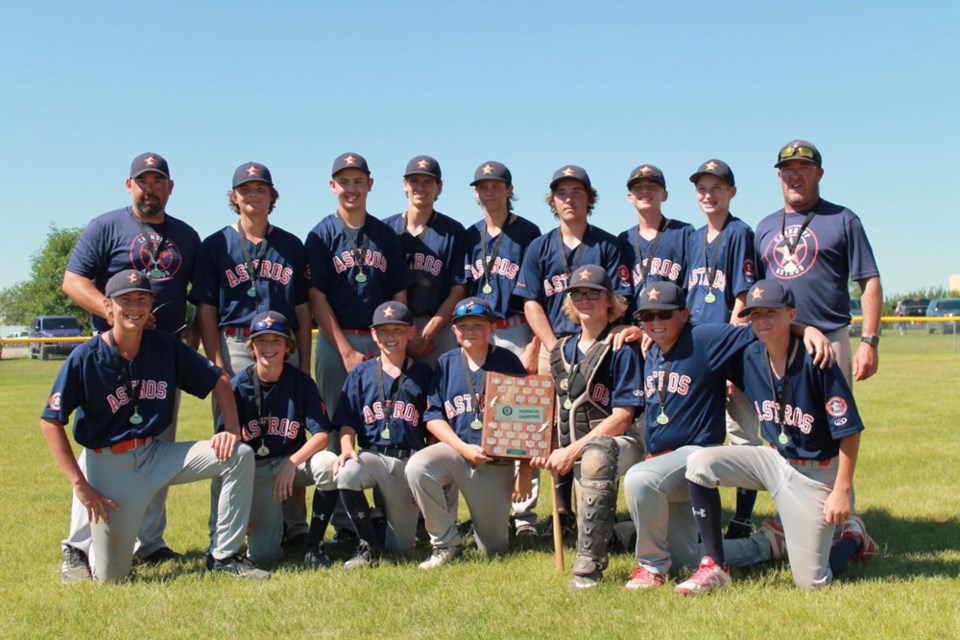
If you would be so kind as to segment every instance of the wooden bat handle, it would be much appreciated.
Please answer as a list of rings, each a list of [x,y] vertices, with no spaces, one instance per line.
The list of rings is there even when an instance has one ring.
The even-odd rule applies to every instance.
[[[552,511],[553,537],[556,569],[558,573],[563,573],[564,569],[563,535],[562,526],[559,509],[558,476],[557,472],[551,472],[552,494]]]

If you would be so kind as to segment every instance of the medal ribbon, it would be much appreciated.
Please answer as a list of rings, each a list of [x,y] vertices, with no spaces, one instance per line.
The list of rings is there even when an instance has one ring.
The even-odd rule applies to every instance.
[[[338,211],[336,215],[340,223],[342,230],[348,241],[351,247],[351,253],[354,257],[354,261],[361,274],[363,274],[364,260],[369,244],[369,235],[364,234],[363,244],[359,248],[345,221]],[[358,236],[362,229],[358,229]],[[406,225],[405,220],[403,225]]]
[[[781,444],[785,444],[786,409],[787,405],[793,401],[790,395],[790,380],[788,371],[797,353],[800,341],[791,335],[791,345],[790,353],[784,367],[784,374],[782,378],[782,384],[781,393],[778,393],[775,381],[772,363],[768,352],[764,349],[766,355],[768,379],[777,407],[777,418],[779,423],[781,435]]]
[[[662,232],[669,223],[669,219],[664,216],[658,226],[657,233],[652,241],[648,255],[647,262],[647,267],[649,267],[651,261],[656,255],[661,239]],[[640,228],[638,223],[637,232],[634,241],[634,247],[636,254],[639,271],[640,269],[641,282],[645,284],[647,279],[648,270],[644,265],[643,255],[640,246]]]
[[[566,256],[566,247],[563,241],[561,230],[557,229],[557,242],[558,250],[565,274],[569,277],[573,271],[579,268],[585,246],[583,239],[581,239],[581,243],[576,247],[572,256],[573,260],[573,265],[571,268]],[[589,232],[591,228],[589,224],[583,234],[584,239]]]
[[[472,372],[470,370],[465,352],[461,348],[461,358],[464,375],[466,379],[468,390],[474,405],[474,419],[479,421],[482,411],[482,407],[481,398],[473,384]],[[480,370],[480,386],[481,390],[485,390],[486,372],[481,365]],[[488,358],[494,347],[491,344],[490,352]]]
[[[405,357],[399,377],[394,380],[390,400],[385,402],[385,391],[383,378],[384,374],[381,358],[377,357],[377,377],[378,399],[382,407],[384,407],[384,416],[385,426],[388,431],[392,418],[392,409],[398,397],[407,372],[408,363],[408,359]]]
[[[272,416],[273,411],[273,399],[271,399],[269,410],[264,417],[261,381],[260,381],[255,364],[249,368],[249,374],[252,380],[254,387],[254,394],[256,410],[258,418],[258,422],[263,425],[263,417],[268,418],[267,423],[269,427],[269,420]],[[261,447],[255,452],[263,458],[269,453],[269,449],[266,445],[266,433],[261,433]],[[267,449],[267,453],[261,453],[261,449]]]
[[[129,370],[132,361],[128,361],[122,357],[118,348],[113,331],[113,328],[104,336],[117,365],[122,377],[127,396],[131,403],[133,408],[133,415],[139,416],[138,408],[140,400],[139,393],[135,392],[133,382]],[[140,371],[147,371],[145,360],[145,356],[141,356]],[[132,424],[139,424],[137,421]]]
[[[258,276],[256,266],[251,258],[249,247],[249,242],[242,225],[242,222],[238,221],[237,225],[237,229],[241,239],[241,247],[245,266],[247,273],[251,280],[251,289],[255,289],[256,281]],[[267,251],[268,243],[267,237],[272,230],[272,226],[268,224],[266,234],[261,242],[255,259],[258,264],[261,261]]]
[[[728,215],[718,235],[714,240],[714,247],[712,255],[713,266],[711,268],[708,258],[707,245],[708,247],[707,233],[704,234],[703,249],[703,253],[705,265],[707,272],[707,280],[709,289],[713,288],[718,265],[718,255],[724,231],[729,223],[732,216]]]
[[[657,387],[657,395],[660,406],[660,415],[666,415],[665,408],[665,403],[667,395],[667,388],[669,377],[672,367],[673,361],[668,361],[664,358],[666,365],[664,369],[663,375]],[[662,355],[661,351],[658,346],[654,360],[655,364],[660,359]]]
[[[784,209],[781,216],[781,234],[791,256],[793,256],[796,248],[803,234],[816,214],[815,208],[807,213],[797,235],[794,237],[792,242],[786,235],[785,230],[786,212]]]
[[[506,229],[516,218],[515,214],[510,214],[502,228],[500,233],[494,242],[489,254],[483,257],[484,269],[484,287],[490,287],[490,272],[498,256],[504,239],[506,235]],[[489,239],[483,245],[484,252],[492,239],[485,231]]]

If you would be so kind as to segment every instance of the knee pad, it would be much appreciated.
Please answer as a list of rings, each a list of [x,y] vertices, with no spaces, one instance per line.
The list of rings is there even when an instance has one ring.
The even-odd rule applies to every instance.
[[[617,480],[618,458],[618,448],[613,438],[606,436],[600,436],[593,439],[585,445],[581,459],[581,483],[588,482],[608,483]]]

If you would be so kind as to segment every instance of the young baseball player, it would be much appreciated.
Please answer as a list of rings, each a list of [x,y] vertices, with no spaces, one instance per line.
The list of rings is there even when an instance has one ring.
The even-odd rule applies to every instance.
[[[109,212],[94,219],[86,226],[71,254],[63,275],[62,289],[71,299],[90,313],[95,333],[109,329],[103,306],[103,290],[110,277],[125,269],[135,269],[151,281],[154,292],[154,307],[147,319],[145,327],[178,334],[184,327],[187,305],[187,289],[192,277],[200,239],[194,228],[167,213],[166,207],[174,186],[168,163],[161,155],[147,151],[132,160],[126,184],[131,201],[130,206]],[[91,545],[90,526],[83,504],[73,499],[69,537],[61,542],[63,556],[62,577],[65,582],[88,579],[90,575],[87,554]],[[166,490],[160,490],[144,516],[137,544],[137,555],[147,562],[159,562],[183,557],[168,547],[163,537],[166,524]],[[170,441],[175,440],[178,413],[175,409],[168,428],[157,437]],[[197,339],[191,325],[184,333],[185,339],[195,347]],[[80,463],[82,469],[86,455],[81,452]]]
[[[426,445],[426,431],[423,420],[427,392],[432,372],[427,365],[408,356],[408,348],[417,333],[412,314],[404,304],[390,301],[382,304],[375,310],[370,331],[379,350],[378,357],[360,364],[348,374],[334,420],[340,431],[341,453],[336,464],[336,479],[341,501],[360,539],[356,555],[344,565],[348,569],[377,564],[384,548],[396,554],[408,554],[414,548],[418,511],[404,474],[408,458]],[[387,525],[385,541],[381,542],[370,519],[370,509],[363,490],[376,488],[382,497]]]
[[[638,313],[644,330],[654,343],[647,353],[644,368],[645,413],[647,458],[630,469],[624,478],[624,490],[628,507],[637,532],[636,555],[638,563],[626,585],[627,589],[646,589],[663,585],[667,573],[673,565],[692,567],[698,562],[697,529],[689,507],[689,493],[684,475],[688,457],[700,448],[721,446],[725,438],[726,374],[729,366],[755,338],[749,327],[726,324],[708,324],[690,325],[685,293],[674,283],[659,280],[646,286]],[[829,343],[819,331],[797,326],[793,330],[803,335],[808,350],[814,353],[816,365],[828,360],[833,356]]]
[[[633,307],[638,309],[644,289],[650,282],[665,281],[672,282],[682,287],[685,283],[687,242],[693,231],[693,225],[664,217],[661,204],[668,199],[663,172],[654,165],[644,164],[633,170],[627,180],[627,198],[637,212],[639,224],[622,232],[618,238],[622,244],[624,261],[630,271],[633,289]]]
[[[513,296],[523,259],[527,249],[534,239],[541,235],[540,228],[512,211],[513,189],[511,172],[503,163],[488,160],[475,170],[472,186],[478,203],[484,213],[484,218],[466,230],[466,270],[468,295],[485,299],[498,317],[492,344],[508,349],[519,357],[528,373],[537,373],[540,343],[533,333],[524,314],[522,299]],[[539,471],[533,473],[531,497],[513,505],[513,516],[516,535],[521,538],[536,536],[536,510],[539,492]]]
[[[625,297],[613,294],[609,277],[599,265],[587,265],[576,270],[570,275],[564,306],[568,316],[579,328],[578,332],[559,341],[551,354],[551,370],[556,383],[558,406],[558,447],[546,458],[534,458],[530,464],[564,475],[574,470],[579,508],[577,555],[572,567],[573,577],[570,583],[572,589],[590,588],[598,584],[608,563],[607,544],[613,532],[619,478],[643,456],[642,433],[634,424],[635,415],[643,411],[641,356],[633,344],[614,351],[606,338],[616,322],[630,306]]]
[[[427,407],[424,417],[429,432],[439,441],[414,454],[407,463],[406,478],[424,517],[432,548],[432,555],[418,566],[423,569],[439,568],[455,560],[461,553],[461,539],[457,526],[456,506],[447,500],[447,489],[453,485],[462,493],[469,507],[478,546],[483,553],[503,552],[508,548],[510,499],[520,499],[530,493],[530,463],[524,460],[515,481],[514,461],[492,459],[480,447],[486,377],[487,372],[522,375],[526,372],[515,354],[490,343],[496,318],[487,302],[479,298],[466,298],[458,304],[453,313],[453,329],[460,347],[441,356],[431,381]]]
[[[764,437],[772,447],[721,447],[702,449],[689,456],[686,473],[692,506],[704,549],[698,572],[675,588],[679,594],[699,594],[724,586],[732,580],[725,564],[725,547],[746,541],[722,541],[720,530],[720,485],[770,490],[783,524],[764,523],[776,559],[789,556],[795,583],[804,590],[828,585],[851,561],[863,560],[873,556],[876,546],[866,532],[861,518],[852,515],[852,484],[863,426],[850,390],[838,365],[821,369],[790,331],[797,314],[792,292],[777,280],[761,280],[752,286],[741,315],[748,316],[760,341],[749,346],[743,354],[739,377],[760,418]],[[840,542],[830,550],[836,526],[843,525]]]
[[[459,222],[435,210],[435,204],[442,191],[442,171],[436,159],[426,155],[413,157],[408,163],[403,179],[403,187],[408,199],[407,211],[385,219],[384,223],[391,227],[399,237],[414,283],[407,291],[408,303],[418,329],[418,335],[410,346],[410,355],[424,361],[431,369],[442,354],[457,346],[448,322],[454,307],[465,295],[465,276],[460,267],[464,260],[464,228]]]
[[[59,466],[71,482],[77,496],[88,512],[92,528],[91,562],[93,578],[100,582],[117,582],[130,573],[137,532],[149,502],[158,491],[170,485],[220,477],[223,482],[217,528],[207,561],[208,570],[261,580],[270,576],[237,553],[247,529],[253,485],[253,451],[240,444],[236,409],[227,379],[220,369],[169,334],[144,329],[154,301],[151,282],[137,270],[123,270],[106,282],[104,308],[111,328],[83,344],[70,355],[58,375],[41,418],[41,430]],[[175,391],[178,387],[201,398],[213,390],[223,411],[225,430],[202,442],[172,442],[155,439],[168,426],[175,408]],[[74,437],[86,453],[86,467],[81,470],[65,433],[65,426],[75,409]]]
[[[294,488],[315,485],[313,518],[309,535],[307,563],[313,566],[330,566],[321,546],[326,527],[337,501],[336,483],[333,478],[336,455],[325,450],[328,443],[330,427],[317,387],[310,376],[287,361],[295,348],[293,329],[285,316],[274,310],[255,315],[250,322],[247,343],[255,363],[241,371],[231,380],[243,439],[256,454],[254,486],[249,531],[247,538],[249,557],[256,563],[275,561],[282,555],[283,529],[282,502],[290,496]],[[224,430],[223,413],[218,418],[217,431]],[[317,561],[311,562],[311,553]]]
[[[570,274],[584,264],[600,265],[610,278],[615,294],[630,296],[629,272],[622,259],[620,242],[608,232],[587,223],[598,197],[586,171],[581,167],[569,165],[556,170],[550,184],[550,193],[545,196],[546,202],[559,222],[557,228],[533,240],[525,254],[514,294],[524,300],[524,312],[534,333],[541,342],[538,371],[544,374],[549,373],[549,355],[560,338],[576,333],[578,327],[563,310],[564,294]],[[574,530],[577,522],[571,506],[572,476],[565,474],[559,481],[560,511],[564,530]]]
[[[690,324],[742,322],[738,315],[743,306],[747,290],[756,280],[753,230],[730,213],[730,203],[737,193],[732,169],[723,160],[711,159],[702,164],[689,178],[695,187],[697,201],[708,222],[689,237],[686,249],[687,285],[686,307],[690,310]],[[734,384],[728,382],[727,419],[726,423],[730,443],[734,445],[761,445],[756,414],[746,397]],[[731,538],[748,537],[753,531],[752,513],[757,493],[751,490],[738,489],[735,512],[724,537]]]

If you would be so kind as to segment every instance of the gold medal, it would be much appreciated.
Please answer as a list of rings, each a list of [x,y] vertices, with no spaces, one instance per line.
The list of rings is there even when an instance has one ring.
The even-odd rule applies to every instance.
[[[130,424],[138,425],[143,422],[143,417],[139,415],[138,411],[136,410],[131,416],[129,420]]]
[[[493,287],[488,283],[482,287],[482,291],[484,294],[488,294],[492,293],[493,289]]]
[[[259,448],[258,448],[256,452],[257,456],[264,457],[268,456],[270,452],[269,448],[265,444],[261,439],[261,444]]]
[[[712,291],[709,291],[704,298],[704,301],[709,304],[714,302],[716,301],[716,297],[713,293]]]
[[[782,431],[778,437],[778,442],[783,445],[786,445],[789,441],[789,439],[787,435]]]
[[[391,437],[391,433],[388,427],[386,427],[381,431],[380,436],[385,441],[389,442]]]
[[[656,422],[661,425],[665,425],[669,423],[670,419],[662,410],[656,418]]]
[[[360,283],[364,283],[367,281],[367,277],[364,273],[360,272],[362,273],[358,273],[355,277],[356,282]]]
[[[251,288],[247,290],[247,291],[246,295],[251,298],[255,298],[257,295],[255,288],[251,286]]]
[[[470,422],[470,425],[471,429],[478,430],[482,429],[483,425],[482,421],[480,419],[476,418],[474,420]]]
[[[563,408],[568,410],[572,408],[573,402],[568,398],[564,400],[563,404]]]

